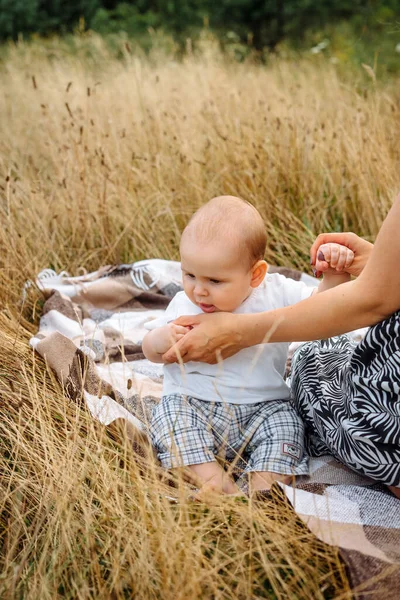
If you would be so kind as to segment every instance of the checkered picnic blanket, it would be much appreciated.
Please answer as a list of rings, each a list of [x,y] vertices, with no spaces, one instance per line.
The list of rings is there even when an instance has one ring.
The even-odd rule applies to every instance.
[[[162,365],[148,362],[142,353],[141,342],[146,331],[144,324],[151,319],[159,317],[175,294],[182,289],[180,266],[177,262],[154,259],[124,265],[104,267],[95,272],[76,277],[45,270],[39,274],[36,283],[46,297],[38,332],[31,340],[31,345],[54,371],[70,397],[83,399],[94,418],[107,425],[118,419],[125,419],[145,438],[151,409],[162,397]],[[296,488],[281,485],[285,495],[304,522],[324,542],[338,546],[348,566],[349,575],[357,598],[395,600],[399,597],[400,563],[400,503],[385,488],[350,471],[330,456],[311,460],[310,477],[299,478]],[[271,270],[315,286],[315,280],[297,271],[278,267]]]

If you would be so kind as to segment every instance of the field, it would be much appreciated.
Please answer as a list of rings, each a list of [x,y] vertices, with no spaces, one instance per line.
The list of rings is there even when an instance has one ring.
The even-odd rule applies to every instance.
[[[23,43],[11,48],[0,64],[0,205],[0,339],[0,598],[48,599],[60,598],[227,599],[263,598],[294,599],[350,598],[348,581],[336,549],[321,547],[283,503],[254,505],[225,499],[211,508],[187,503],[188,487],[178,481],[179,505],[171,505],[165,497],[169,490],[154,468],[143,469],[137,462],[127,441],[93,422],[84,409],[65,398],[53,375],[28,347],[28,340],[37,327],[44,298],[33,285],[23,298],[23,284],[44,267],[75,274],[104,265],[152,257],[176,258],[180,232],[192,211],[210,197],[224,193],[239,195],[255,204],[263,216],[269,237],[267,261],[308,270],[308,249],[316,233],[328,230],[352,230],[372,240],[400,186],[400,85],[394,81],[378,82],[371,68],[344,73],[325,60],[271,61],[267,67],[251,62],[236,64],[221,56],[212,42],[178,62],[157,51],[145,57],[122,47],[120,61],[113,58],[99,38],[92,39],[91,54],[84,47],[71,55],[60,41],[49,46]]]

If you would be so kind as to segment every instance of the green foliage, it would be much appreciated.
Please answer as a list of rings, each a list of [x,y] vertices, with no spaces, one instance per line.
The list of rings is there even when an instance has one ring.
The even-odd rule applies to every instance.
[[[84,28],[93,30],[103,35],[124,35],[146,51],[151,48],[158,36],[165,34],[165,38],[173,38],[183,48],[188,37],[195,43],[204,27],[217,36],[227,51],[241,61],[251,50],[262,54],[264,50],[275,51],[284,45],[300,49],[308,49],[317,54],[322,52],[339,61],[373,62],[375,56],[384,56],[388,70],[395,71],[400,68],[400,52],[395,50],[400,41],[399,29],[400,0],[300,0],[194,0],[73,0],[0,0],[0,39],[17,39],[19,35],[65,33]]]
[[[40,33],[45,33],[49,31],[65,31],[76,25],[81,19],[89,23],[101,5],[101,0],[75,0],[72,2],[69,0],[39,0],[38,17],[38,29]]]
[[[37,25],[38,10],[39,0],[0,0],[0,38],[16,38],[19,33],[30,31],[34,31]]]
[[[150,28],[157,28],[161,26],[162,22],[159,15],[151,10],[149,10],[144,13],[139,11],[137,7],[125,2],[117,5],[113,10],[99,9],[96,14],[91,23],[91,28],[102,34],[117,33],[124,31],[129,35],[139,35],[145,32]]]
[[[202,27],[207,14],[205,7],[207,2],[193,2],[182,0],[160,0],[156,2],[140,1],[134,2],[124,2],[116,4],[112,10],[100,9],[90,23],[91,28],[100,33],[117,33],[123,30],[131,36],[141,35],[151,29],[160,28],[170,33],[174,33],[177,38],[186,37]]]
[[[21,34],[37,33],[44,34],[55,32],[64,32],[72,29],[77,26],[80,20],[90,22],[101,5],[101,0],[76,0],[72,2],[68,0],[0,0],[0,39],[17,38]]]

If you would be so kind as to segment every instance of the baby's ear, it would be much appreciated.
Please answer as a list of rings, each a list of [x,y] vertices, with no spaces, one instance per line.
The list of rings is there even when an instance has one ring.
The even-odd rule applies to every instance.
[[[252,268],[252,277],[250,283],[251,287],[255,288],[259,286],[265,278],[267,272],[268,266],[265,260],[258,260]]]

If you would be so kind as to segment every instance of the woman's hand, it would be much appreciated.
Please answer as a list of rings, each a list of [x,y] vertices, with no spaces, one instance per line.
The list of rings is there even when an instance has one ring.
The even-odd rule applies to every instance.
[[[326,233],[318,235],[310,250],[311,264],[315,266],[317,273],[323,273],[332,267],[338,272],[344,272],[357,277],[363,270],[368,260],[374,246],[369,242],[351,232],[343,233]],[[353,252],[354,258],[350,264],[348,258],[349,254],[343,251],[343,247],[346,247]],[[325,259],[324,250],[328,254],[329,264]],[[340,247],[342,246],[342,252]]]
[[[177,342],[181,339],[188,333],[188,329],[174,324],[175,323],[170,323],[162,327],[149,331],[145,336],[142,342],[142,349],[147,359],[157,363],[163,362],[162,359],[162,355],[170,349]]]
[[[163,361],[167,363],[178,362],[199,361],[213,364],[236,353],[248,345],[245,338],[245,327],[240,315],[222,312],[205,315],[182,316],[174,322],[177,326],[193,328],[163,355]]]

